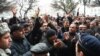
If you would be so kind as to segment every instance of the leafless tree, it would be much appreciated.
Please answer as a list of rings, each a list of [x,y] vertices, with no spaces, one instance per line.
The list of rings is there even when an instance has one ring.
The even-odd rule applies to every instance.
[[[82,2],[84,5],[91,6],[95,6],[93,7],[98,6],[100,6],[100,0],[79,0],[81,4]]]
[[[8,11],[13,7],[15,3],[13,3],[13,1],[8,2],[7,0],[0,0],[0,13],[5,12],[3,11]]]
[[[19,4],[18,5],[20,8],[19,12],[20,14],[21,19],[22,18],[26,16],[29,11],[29,10],[33,9],[36,5],[37,0],[18,0],[20,1],[16,0],[17,3],[15,4]],[[27,6],[27,7],[24,6],[28,5]],[[23,10],[24,14],[22,12]],[[25,3],[26,3],[26,4],[25,5]]]
[[[52,7],[58,10],[62,10],[67,13],[69,13],[73,11],[76,7],[78,4],[79,3],[74,3],[74,1],[72,0],[55,0],[52,4],[51,3]]]

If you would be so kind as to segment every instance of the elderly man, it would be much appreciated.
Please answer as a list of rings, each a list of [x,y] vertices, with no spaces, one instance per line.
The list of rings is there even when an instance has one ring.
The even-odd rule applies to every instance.
[[[0,56],[10,56],[11,52],[9,48],[11,46],[11,42],[12,40],[10,34],[10,30],[7,24],[8,23],[2,22],[4,23],[0,23]]]

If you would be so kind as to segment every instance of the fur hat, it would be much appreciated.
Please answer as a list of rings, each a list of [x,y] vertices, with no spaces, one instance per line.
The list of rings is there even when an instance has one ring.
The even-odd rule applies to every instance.
[[[10,28],[9,28],[7,23],[5,22],[1,23],[0,24],[0,35],[2,35],[6,33],[6,32],[10,32]]]

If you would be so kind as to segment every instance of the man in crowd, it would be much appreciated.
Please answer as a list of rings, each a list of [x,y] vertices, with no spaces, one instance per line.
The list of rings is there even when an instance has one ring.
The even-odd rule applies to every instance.
[[[64,54],[61,55],[59,52],[59,50],[66,47],[67,49],[67,45],[66,45],[59,39],[57,37],[56,31],[52,29],[48,29],[45,36],[45,40],[41,42],[44,43],[47,45],[48,48],[49,46],[49,50],[50,56],[62,56]]]
[[[11,49],[12,53],[11,55],[14,56],[31,56],[32,55],[30,51],[30,44],[25,37],[25,33],[24,30],[23,25],[19,24],[14,24],[13,26],[12,24],[11,30],[12,38],[13,40],[12,45],[10,49]]]
[[[77,40],[78,35],[77,32],[77,25],[73,23],[69,26],[69,31],[68,32],[64,32],[64,38],[63,42],[68,46],[67,50],[66,47],[64,50],[66,54],[66,55],[71,56],[75,56],[75,44]]]
[[[32,55],[35,56],[48,56],[48,52],[50,55],[51,56],[59,56],[57,53],[58,49],[62,48],[64,45],[64,44],[61,40],[57,38],[56,31],[50,28],[49,29],[45,29],[46,31],[44,37],[43,35],[43,40],[39,43],[35,45],[31,48]]]
[[[7,24],[8,23],[2,22],[4,23],[0,23],[0,56],[10,56],[11,52],[9,48],[10,48],[12,40],[10,34],[10,30]]]
[[[87,28],[88,27],[84,24],[80,24],[82,25],[79,25],[79,32],[81,33],[86,32]]]

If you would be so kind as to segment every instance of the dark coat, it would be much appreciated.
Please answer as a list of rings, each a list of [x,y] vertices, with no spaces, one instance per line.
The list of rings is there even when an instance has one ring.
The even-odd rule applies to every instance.
[[[12,53],[11,56],[32,56],[31,52],[30,51],[30,46],[29,42],[25,39],[17,40],[13,39],[13,42],[11,48],[10,48]]]
[[[37,17],[35,21],[35,24],[33,29],[26,37],[30,43],[30,44],[34,45],[38,43],[39,43],[42,38],[42,32],[40,28],[42,26],[42,22],[41,21],[43,20],[39,20],[42,18]]]
[[[9,21],[9,23],[10,27],[11,25],[19,23],[21,21],[15,16],[13,16]]]
[[[69,35],[69,39],[67,40],[63,40],[63,41],[68,47],[63,50],[65,52],[62,52],[66,55],[64,56],[75,56],[75,45],[77,41],[79,36],[78,33],[75,33],[75,35],[73,35],[68,32],[67,32]]]

